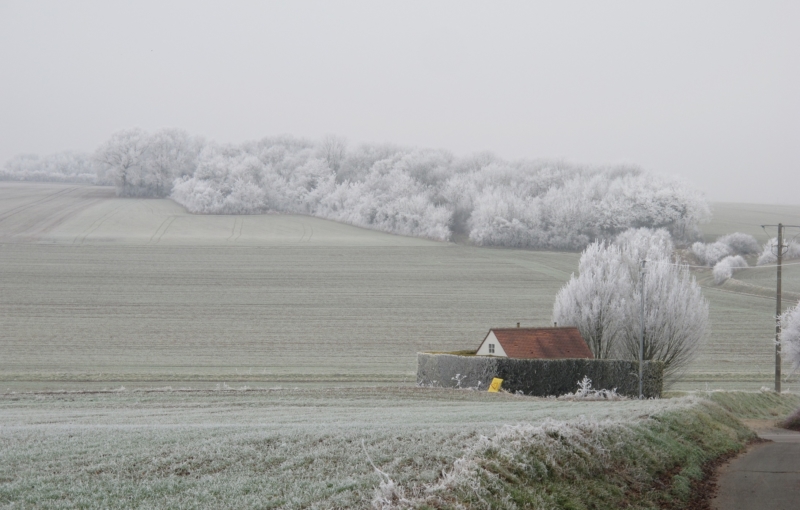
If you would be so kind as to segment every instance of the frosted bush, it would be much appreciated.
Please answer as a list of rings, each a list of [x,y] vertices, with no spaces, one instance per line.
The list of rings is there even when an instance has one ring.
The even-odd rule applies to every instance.
[[[762,252],[757,261],[758,266],[778,263],[777,262],[777,238],[773,238],[763,245]],[[800,243],[793,241],[784,240],[784,250],[782,260],[785,261],[800,258]]]
[[[579,382],[577,390],[573,393],[566,394],[558,397],[558,400],[579,401],[614,400],[612,401],[627,400],[627,397],[620,395],[616,392],[616,388],[610,389],[596,389],[592,388],[592,381],[586,376]]]
[[[758,253],[762,250],[760,245],[753,236],[746,234],[737,232],[719,237],[716,241],[726,245],[730,248],[733,254],[744,255],[753,255]]]
[[[713,275],[715,283],[719,285],[731,278],[734,272],[739,269],[749,267],[743,256],[737,255],[735,256],[730,256],[726,257],[716,264],[713,269]]]
[[[702,263],[711,267],[715,266],[718,262],[731,255],[750,255],[758,253],[760,249],[758,242],[752,236],[742,233],[734,233],[719,237],[716,242],[707,244],[700,242],[695,243],[690,247],[692,252]]]
[[[704,265],[713,266],[719,261],[733,253],[729,246],[721,242],[709,243],[695,242],[691,247],[692,252]]]
[[[783,348],[792,362],[795,370],[800,370],[800,301],[796,306],[786,311],[781,317],[782,323],[781,343]]]

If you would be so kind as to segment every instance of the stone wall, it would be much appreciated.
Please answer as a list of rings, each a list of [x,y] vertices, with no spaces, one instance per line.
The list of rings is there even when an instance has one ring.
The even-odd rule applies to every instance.
[[[418,353],[417,385],[424,386],[459,388],[470,388],[485,391],[494,377],[504,379],[502,389],[514,393],[518,391],[528,395],[540,396],[561,395],[575,392],[579,383],[585,376],[592,380],[592,389],[615,389],[619,394],[634,397],[638,396],[638,363],[624,360],[570,359],[517,359],[449,354]],[[648,398],[661,396],[663,381],[663,362],[646,361],[644,367],[644,395]]]

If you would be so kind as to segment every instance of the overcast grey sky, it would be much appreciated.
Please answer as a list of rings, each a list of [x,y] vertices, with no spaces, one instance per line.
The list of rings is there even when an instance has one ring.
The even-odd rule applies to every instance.
[[[0,0],[0,162],[21,152],[42,154],[67,149],[91,151],[117,129],[136,126],[149,130],[173,126],[226,143],[284,133],[315,138],[331,132],[345,136],[351,143],[384,142],[449,149],[459,156],[489,150],[505,158],[555,158],[590,164],[634,163],[659,172],[682,175],[713,200],[800,204],[800,2],[498,2],[377,2],[200,2],[196,1],[50,2]]]

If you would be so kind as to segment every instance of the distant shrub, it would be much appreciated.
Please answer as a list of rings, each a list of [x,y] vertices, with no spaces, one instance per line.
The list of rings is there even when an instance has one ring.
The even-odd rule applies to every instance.
[[[782,327],[781,338],[782,348],[786,351],[796,370],[800,369],[800,301],[796,306],[786,311],[781,317]]]
[[[778,263],[777,262],[777,238],[773,238],[764,244],[762,252],[757,261],[758,266]],[[782,258],[784,260],[800,259],[800,243],[796,242],[786,242],[784,239],[784,252]]]
[[[100,177],[99,179],[92,157],[88,154],[66,151],[42,157],[35,155],[19,155],[7,161],[0,171],[0,180],[61,182],[96,184],[111,184]]]
[[[758,253],[762,250],[760,245],[753,236],[746,234],[737,232],[719,237],[716,241],[726,245],[730,248],[733,254],[742,255],[753,255]]]
[[[716,284],[721,284],[732,277],[733,273],[738,269],[749,267],[743,256],[737,255],[735,256],[728,256],[723,259],[714,266],[713,271],[714,280]]]
[[[728,245],[720,242],[708,243],[696,242],[691,247],[692,252],[704,265],[713,266],[719,261],[732,254],[732,251]]]
[[[693,254],[705,265],[712,267],[725,258],[734,255],[749,255],[758,253],[760,249],[758,242],[751,236],[747,234],[737,232],[719,237],[714,243],[707,243],[697,242],[692,245],[690,249]]]

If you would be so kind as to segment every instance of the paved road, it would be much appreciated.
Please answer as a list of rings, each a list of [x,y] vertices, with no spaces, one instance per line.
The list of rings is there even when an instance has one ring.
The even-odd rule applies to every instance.
[[[760,431],[759,436],[772,442],[758,444],[720,469],[718,481],[718,493],[711,505],[714,510],[800,510],[800,433],[779,429],[771,428]]]

